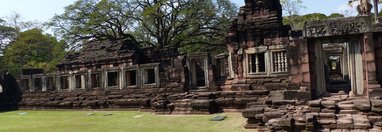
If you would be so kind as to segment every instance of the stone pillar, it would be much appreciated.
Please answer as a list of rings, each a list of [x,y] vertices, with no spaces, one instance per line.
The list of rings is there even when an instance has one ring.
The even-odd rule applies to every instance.
[[[57,90],[57,91],[61,91],[62,87],[61,86],[61,76],[60,75],[56,75],[56,76],[55,80],[56,79],[55,83]]]
[[[84,80],[86,80],[86,84],[85,89],[91,89],[92,85],[91,87],[92,82],[91,75],[92,75],[92,71],[90,70],[88,70],[86,79]]]
[[[86,75],[84,74],[82,75],[81,76],[81,89],[86,89]]]
[[[314,40],[315,52],[315,57],[316,57],[315,61],[315,65],[316,81],[316,96],[319,97],[325,93],[326,91],[325,71],[324,67],[324,63],[325,57],[323,51],[322,43],[320,41],[316,40],[315,42]]]
[[[41,81],[42,89],[40,89],[44,92],[48,91],[47,90],[47,81],[48,83],[47,78],[44,74],[41,79]]]
[[[365,78],[365,87],[369,97],[381,96],[382,94],[382,89],[377,80],[376,65],[376,61],[375,52],[374,47],[375,49],[373,38],[373,34],[371,33],[366,33],[368,34],[364,34],[363,41],[364,51],[363,55],[365,66],[364,64]]]
[[[123,88],[125,85],[125,80],[124,82],[125,78],[125,74],[124,69],[121,69],[117,72],[119,72],[119,81],[118,79],[119,83],[119,87],[117,88],[122,89],[123,89]]]
[[[107,71],[102,71],[101,74],[101,89],[106,89],[107,87],[107,82],[108,78],[107,75]]]
[[[75,76],[72,74],[71,73],[68,77],[69,83],[69,90],[71,91],[75,90]]]

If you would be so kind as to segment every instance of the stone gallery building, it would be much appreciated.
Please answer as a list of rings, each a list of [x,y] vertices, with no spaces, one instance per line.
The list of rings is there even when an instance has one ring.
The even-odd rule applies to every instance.
[[[67,108],[71,109],[90,108],[137,108],[147,111],[152,111],[158,114],[204,114],[236,110],[243,111],[243,117],[248,119],[245,128],[253,128],[275,131],[279,130],[290,131],[334,130],[338,129],[355,130],[361,129],[381,131],[382,121],[382,103],[379,99],[382,93],[382,24],[372,22],[372,17],[361,12],[360,16],[306,22],[303,31],[292,31],[289,25],[283,25],[282,18],[282,9],[279,0],[245,0],[245,6],[241,7],[238,16],[232,21],[227,38],[227,52],[214,56],[204,53],[191,54],[187,55],[179,54],[176,49],[167,49],[159,50],[151,48],[139,48],[133,40],[118,40],[86,43],[80,52],[68,56],[62,63],[57,66],[58,71],[54,73],[42,73],[25,74],[21,76],[21,85],[23,92],[22,99],[18,106],[22,108]]]

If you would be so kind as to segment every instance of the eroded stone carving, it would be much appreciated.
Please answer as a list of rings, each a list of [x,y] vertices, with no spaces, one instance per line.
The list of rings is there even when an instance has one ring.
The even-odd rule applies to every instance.
[[[330,36],[347,35],[363,33],[370,31],[370,19],[366,16],[360,16],[356,17],[353,17],[337,19],[320,20],[316,21],[307,22],[305,26],[305,36],[308,37],[319,37]]]
[[[357,6],[357,10],[360,16],[361,15],[371,15],[371,10],[373,6],[372,5],[369,0],[360,0],[360,4]]]

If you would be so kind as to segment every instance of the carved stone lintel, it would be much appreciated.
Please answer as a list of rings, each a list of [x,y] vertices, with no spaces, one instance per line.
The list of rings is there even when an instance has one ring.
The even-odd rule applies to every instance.
[[[356,17],[352,17],[336,19],[331,19],[314,21],[310,21],[306,23],[304,31],[304,36],[312,38],[313,37],[325,37],[329,36],[348,35],[363,33],[368,32],[371,30],[371,23],[369,17],[370,16],[358,16]]]

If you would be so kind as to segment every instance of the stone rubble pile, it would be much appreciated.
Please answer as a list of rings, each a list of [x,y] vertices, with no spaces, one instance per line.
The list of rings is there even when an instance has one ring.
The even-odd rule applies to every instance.
[[[256,129],[259,131],[324,131],[341,132],[354,131],[361,132],[365,131],[374,132],[382,132],[382,100],[378,98],[368,99],[357,97],[350,97],[347,95],[333,95],[335,96],[326,97],[316,100],[309,101],[305,103],[293,100],[276,100],[272,101],[270,100],[263,102],[254,102],[248,104],[248,108],[243,111],[242,116],[248,119],[245,128],[250,129]]]

